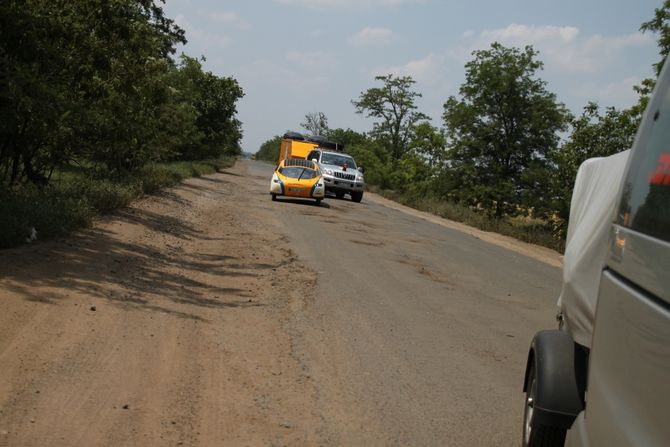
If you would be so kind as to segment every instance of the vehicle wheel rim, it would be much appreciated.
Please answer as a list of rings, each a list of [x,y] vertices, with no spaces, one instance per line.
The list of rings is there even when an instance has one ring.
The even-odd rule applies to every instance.
[[[528,387],[528,392],[526,395],[524,411],[524,446],[529,446],[531,433],[532,429],[531,425],[534,411],[534,400],[536,388],[535,383],[534,377],[532,377],[531,382]]]

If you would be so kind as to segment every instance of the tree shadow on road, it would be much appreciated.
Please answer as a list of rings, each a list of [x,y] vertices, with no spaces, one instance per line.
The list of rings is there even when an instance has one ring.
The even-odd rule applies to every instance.
[[[221,277],[254,278],[261,274],[260,270],[276,267],[270,264],[248,263],[238,255],[214,252],[200,253],[186,253],[178,244],[201,241],[225,249],[225,241],[230,238],[208,236],[181,218],[128,207],[105,219],[105,225],[79,232],[63,240],[40,243],[15,249],[0,251],[0,286],[33,302],[57,303],[75,294],[107,301],[123,308],[165,313],[181,318],[201,320],[196,308],[220,309],[256,307],[261,305],[250,290],[238,287],[217,287]],[[148,235],[133,242],[126,241],[116,229],[130,227]],[[174,207],[180,206],[177,200],[165,195],[162,200],[174,200]],[[165,238],[165,243],[157,243],[155,238]],[[182,305],[195,306],[192,312]]]

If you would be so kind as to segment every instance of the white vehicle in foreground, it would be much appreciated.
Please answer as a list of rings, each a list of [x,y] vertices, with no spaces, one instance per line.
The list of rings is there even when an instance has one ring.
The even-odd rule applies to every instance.
[[[573,194],[563,273],[563,287],[559,302],[559,329],[537,332],[529,351],[523,389],[525,393],[523,445],[532,447],[561,446],[583,447],[670,446],[670,64],[667,60],[636,137],[632,150],[610,157],[588,160],[579,169]]]

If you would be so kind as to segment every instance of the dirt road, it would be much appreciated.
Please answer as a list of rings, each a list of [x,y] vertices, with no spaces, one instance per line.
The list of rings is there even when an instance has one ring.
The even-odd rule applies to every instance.
[[[266,189],[272,168],[261,163],[243,162],[224,173],[187,181],[182,186],[143,201],[70,238],[0,252],[0,446],[323,445],[516,445],[520,431],[522,370],[528,342],[536,329],[553,326],[554,303],[560,283],[559,257],[549,252],[441,222],[385,206],[383,200],[366,195],[362,204],[328,198],[320,208],[301,201],[270,202]]]

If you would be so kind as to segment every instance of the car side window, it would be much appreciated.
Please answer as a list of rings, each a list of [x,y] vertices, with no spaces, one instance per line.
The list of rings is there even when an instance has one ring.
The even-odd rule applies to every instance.
[[[653,108],[648,110],[650,125],[641,130],[627,176],[623,186],[621,203],[617,223],[647,235],[670,242],[670,89],[666,89],[666,93],[660,102],[652,104]]]
[[[307,158],[308,160],[319,159],[319,152],[315,150],[310,152]]]

